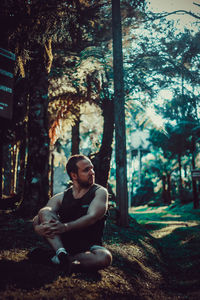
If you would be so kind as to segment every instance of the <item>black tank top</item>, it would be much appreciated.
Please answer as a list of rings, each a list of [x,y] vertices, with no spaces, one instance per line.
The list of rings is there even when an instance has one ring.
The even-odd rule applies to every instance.
[[[105,225],[106,215],[95,223],[89,226],[82,229],[74,230],[64,233],[61,237],[64,245],[69,252],[76,253],[87,250],[93,245],[102,245],[103,230]],[[96,190],[100,188],[100,185],[94,184],[90,189],[85,195],[78,199],[74,199],[72,192],[72,187],[66,190],[64,194],[61,206],[59,212],[61,222],[66,223],[77,219],[87,214],[88,207],[94,198]]]

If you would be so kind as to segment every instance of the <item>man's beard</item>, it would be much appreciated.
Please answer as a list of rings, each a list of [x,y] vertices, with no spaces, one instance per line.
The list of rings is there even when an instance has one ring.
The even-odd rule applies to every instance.
[[[93,186],[94,181],[92,179],[90,183],[89,179],[88,181],[83,181],[78,178],[77,181],[79,185],[83,188],[89,188],[92,184]]]

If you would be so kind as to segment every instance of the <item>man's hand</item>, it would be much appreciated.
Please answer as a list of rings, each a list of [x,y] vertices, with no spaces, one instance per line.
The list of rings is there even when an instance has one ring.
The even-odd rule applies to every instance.
[[[53,219],[49,222],[44,223],[35,226],[35,230],[38,234],[47,238],[52,238],[56,235],[58,235],[66,231],[66,225],[57,220]]]
[[[43,223],[35,226],[35,230],[37,233],[38,234],[44,237],[48,238],[52,238],[52,234],[51,223]]]
[[[49,223],[50,225],[50,229],[51,231],[53,236],[56,235],[61,234],[65,232],[66,232],[67,228],[66,224],[62,223],[58,220],[53,220]]]

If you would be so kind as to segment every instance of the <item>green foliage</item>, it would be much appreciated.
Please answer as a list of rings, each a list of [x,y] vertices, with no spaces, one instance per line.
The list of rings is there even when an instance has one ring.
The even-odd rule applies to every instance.
[[[153,200],[155,196],[154,189],[154,185],[151,180],[146,178],[147,179],[144,179],[140,187],[138,187],[132,199],[132,206],[137,206],[144,205]]]

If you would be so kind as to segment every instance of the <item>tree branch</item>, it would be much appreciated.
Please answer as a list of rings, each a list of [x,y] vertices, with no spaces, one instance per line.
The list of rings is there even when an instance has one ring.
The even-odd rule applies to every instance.
[[[160,15],[154,14],[153,17],[148,18],[147,20],[149,21],[153,21],[157,19],[163,18],[173,14],[177,14],[178,13],[191,15],[191,16],[200,20],[200,16],[197,15],[191,12],[190,12],[183,10],[176,10],[178,11],[174,11],[170,13],[165,13]]]
[[[200,4],[193,2],[193,4],[199,6],[200,8]]]

